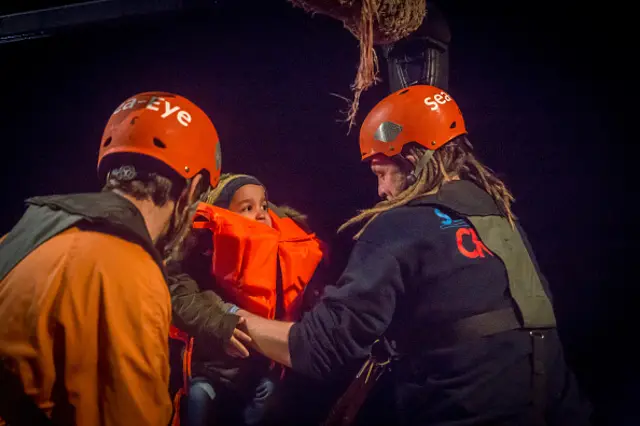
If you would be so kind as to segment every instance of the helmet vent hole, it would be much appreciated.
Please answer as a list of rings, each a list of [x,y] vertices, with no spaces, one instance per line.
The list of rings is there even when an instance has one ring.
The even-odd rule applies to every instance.
[[[451,123],[450,128],[451,129],[455,129],[457,126],[457,122],[455,121]]]
[[[406,94],[409,90],[410,89],[406,89],[402,91],[398,94],[401,95]]]
[[[106,147],[111,144],[112,140],[112,137],[108,137],[110,138],[107,138],[103,144],[103,147]]]
[[[161,139],[155,138],[153,140],[154,145],[160,148],[161,148],[165,149],[167,145],[160,140]]]

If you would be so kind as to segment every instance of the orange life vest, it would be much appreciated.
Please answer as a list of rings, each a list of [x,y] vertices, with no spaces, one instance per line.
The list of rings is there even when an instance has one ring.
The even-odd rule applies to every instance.
[[[198,206],[193,228],[212,230],[213,250],[211,271],[219,288],[229,301],[250,312],[271,319],[275,318],[276,310],[276,286],[279,260],[280,266],[285,320],[294,320],[298,314],[302,298],[302,292],[311,279],[323,256],[320,242],[313,233],[307,233],[291,219],[287,217],[279,217],[273,210],[269,210],[273,228],[224,209],[203,203]]]

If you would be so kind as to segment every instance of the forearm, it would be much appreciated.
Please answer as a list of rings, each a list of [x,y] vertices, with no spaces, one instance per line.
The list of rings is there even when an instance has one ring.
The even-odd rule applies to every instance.
[[[248,318],[263,318],[258,315],[252,313],[243,309],[239,308],[234,311],[233,313],[241,317]]]
[[[245,318],[246,322],[244,325],[248,334],[253,340],[252,344],[253,348],[269,358],[287,367],[291,367],[291,359],[289,347],[289,334],[293,323],[265,319],[242,310],[239,310],[237,314]]]
[[[224,303],[212,290],[200,291],[196,282],[184,273],[177,276],[169,277],[173,312],[173,323],[179,328],[209,345],[222,345],[228,341],[240,317],[228,313],[229,305]]]
[[[196,315],[188,311],[182,311],[174,308],[173,323],[180,329],[208,346],[217,347],[221,347],[229,341],[240,318],[236,315],[223,313],[219,312],[215,309],[210,309],[210,306],[204,305],[201,310]]]

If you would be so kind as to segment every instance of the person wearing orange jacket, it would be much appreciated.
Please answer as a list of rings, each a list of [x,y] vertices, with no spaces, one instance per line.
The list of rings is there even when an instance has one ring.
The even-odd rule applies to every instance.
[[[190,228],[195,206],[208,189],[217,185],[220,176],[221,156],[218,134],[209,117],[196,105],[182,96],[163,92],[146,92],[132,96],[117,107],[107,122],[99,149],[97,172],[105,187],[98,193],[44,196],[27,199],[27,211],[10,232],[3,237],[0,249],[0,351],[4,376],[15,379],[0,382],[2,418],[9,424],[25,424],[33,414],[23,411],[24,405],[12,404],[13,400],[31,400],[53,424],[86,426],[109,425],[163,426],[169,423],[172,409],[168,388],[169,384],[168,336],[171,319],[171,303],[162,260],[179,256],[183,240]]]
[[[246,328],[256,350],[302,374],[321,379],[353,360],[364,360],[362,371],[335,407],[326,425],[364,424],[369,425],[486,425],[587,426],[591,409],[565,361],[556,326],[551,293],[524,232],[512,210],[513,196],[503,181],[478,159],[469,140],[463,115],[451,95],[435,86],[413,85],[393,93],[378,103],[367,115],[360,130],[360,157],[368,162],[377,182],[378,195],[384,200],[354,217],[343,226],[364,222],[344,271],[336,286],[327,286],[323,299],[298,322],[277,322],[246,314]],[[358,410],[369,390],[371,398],[357,417]]]
[[[182,424],[189,426],[207,425],[212,417],[235,424],[256,424],[263,419],[269,398],[273,394],[280,371],[259,353],[250,355],[237,329],[239,317],[234,313],[241,308],[266,318],[297,319],[318,290],[318,269],[325,255],[322,244],[307,227],[302,215],[289,208],[277,207],[268,201],[266,189],[257,178],[247,175],[223,175],[220,185],[210,193],[207,202],[199,205],[195,216],[192,235],[187,245],[192,245],[180,267],[170,264],[174,315],[174,324],[193,338],[192,377],[189,382]],[[221,399],[240,403],[218,405]],[[213,413],[216,405],[225,408]]]

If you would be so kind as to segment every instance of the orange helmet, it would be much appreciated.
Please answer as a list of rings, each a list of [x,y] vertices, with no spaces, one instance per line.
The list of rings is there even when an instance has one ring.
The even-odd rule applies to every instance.
[[[124,153],[139,154],[156,159],[167,165],[185,179],[192,178],[203,170],[208,172],[211,186],[215,187],[218,183],[221,171],[221,152],[218,134],[209,117],[197,106],[185,98],[178,95],[164,92],[146,92],[132,96],[120,105],[111,116],[104,131],[98,157],[98,174],[103,180],[109,171],[104,160],[113,154]]]
[[[381,101],[372,109],[363,122],[360,133],[360,148],[362,161],[378,153],[391,157],[401,153],[403,146],[411,142],[415,142],[433,152],[456,137],[467,133],[462,114],[458,106],[449,94],[433,86],[423,85],[414,85],[391,94]]]

